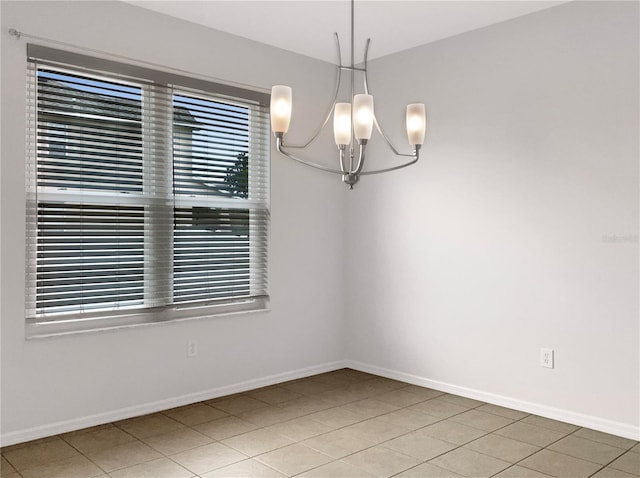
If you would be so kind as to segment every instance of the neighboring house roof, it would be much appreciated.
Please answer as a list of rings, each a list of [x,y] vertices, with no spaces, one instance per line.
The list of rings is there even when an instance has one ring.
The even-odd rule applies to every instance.
[[[72,116],[81,116],[87,119],[94,119],[98,120],[113,119],[113,121],[139,123],[142,116],[140,101],[124,97],[117,97],[113,95],[106,95],[75,88],[64,82],[44,77],[38,79],[39,88],[47,90],[47,96],[57,96],[61,99],[55,102],[46,98],[41,98],[41,108],[51,114],[59,114],[63,112]],[[177,123],[182,127],[192,130],[199,130],[199,123],[189,110],[178,105],[174,110],[174,124]],[[51,105],[51,111],[46,107]]]

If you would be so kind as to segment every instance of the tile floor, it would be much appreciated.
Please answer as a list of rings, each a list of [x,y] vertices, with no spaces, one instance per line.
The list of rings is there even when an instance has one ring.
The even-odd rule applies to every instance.
[[[3,448],[1,466],[1,478],[78,478],[101,477],[125,478],[314,477],[320,478],[337,477],[577,477],[618,478],[640,476],[640,445],[635,441],[485,403],[347,369],[311,377],[131,419]]]

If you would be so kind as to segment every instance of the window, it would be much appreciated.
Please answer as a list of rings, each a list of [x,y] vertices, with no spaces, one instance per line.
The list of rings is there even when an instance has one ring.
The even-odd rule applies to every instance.
[[[266,94],[37,46],[29,45],[27,223],[27,320],[30,336],[260,309],[266,308],[269,217],[269,137]]]

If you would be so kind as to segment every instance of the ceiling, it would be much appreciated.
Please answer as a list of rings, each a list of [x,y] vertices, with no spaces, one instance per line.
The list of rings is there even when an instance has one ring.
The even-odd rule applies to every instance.
[[[297,0],[281,1],[259,0],[209,1],[175,0],[125,0],[130,4],[305,55],[335,63],[337,58],[332,32],[339,32],[342,47],[343,63],[348,64],[350,52],[350,2],[342,0]],[[525,1],[490,1],[478,0],[456,1],[356,0],[355,5],[355,61],[361,61],[366,37],[372,37],[369,59],[379,57],[555,6],[566,2],[541,0]]]

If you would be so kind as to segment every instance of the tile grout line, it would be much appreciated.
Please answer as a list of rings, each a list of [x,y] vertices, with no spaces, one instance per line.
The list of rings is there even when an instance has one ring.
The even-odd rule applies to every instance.
[[[413,467],[403,471],[391,476],[396,476],[409,470],[421,465],[425,463],[429,463],[433,460],[453,451],[457,450],[464,447],[468,444],[485,437],[492,434],[496,431],[500,430],[513,424],[521,421],[531,415],[527,414],[526,416],[516,420],[510,423],[496,429],[492,431],[489,431],[483,435],[476,438],[468,442],[464,443],[442,453],[432,457]],[[467,411],[476,409],[483,405],[484,403],[463,412],[458,413],[434,423],[439,423],[448,419],[466,412]],[[476,452],[485,456],[496,459],[496,457],[491,456],[481,452],[475,450],[471,450]],[[515,463],[509,466],[498,472],[499,473],[515,465]],[[481,430],[470,425],[465,425],[479,430]],[[445,468],[442,469],[449,471],[456,473],[452,470],[449,470]],[[441,468],[437,465],[432,465]],[[514,441],[520,441],[515,439],[514,439]],[[500,416],[499,414],[494,416]],[[503,418],[509,418],[505,417],[501,416]],[[486,431],[485,429],[480,431]],[[426,428],[425,426],[421,428]],[[445,441],[444,439],[440,441]],[[523,441],[519,443],[524,443]],[[501,461],[506,461],[505,459]],[[496,476],[495,475],[490,476]],[[426,425],[429,426],[431,425]],[[509,437],[504,437],[507,438]],[[446,442],[449,443],[451,442]]]
[[[630,453],[635,453],[630,450],[635,446],[635,445],[630,448],[619,455],[613,459],[601,468],[594,473],[588,476],[591,477],[603,470],[605,468],[609,467],[612,463],[616,461],[622,457]],[[624,473],[628,473],[626,471],[615,469],[617,468],[612,468],[612,469],[617,471],[621,471]],[[629,473],[629,474],[637,476],[640,476],[640,474],[638,475],[632,474],[634,473]]]

